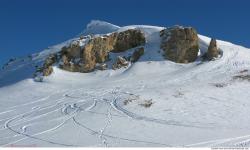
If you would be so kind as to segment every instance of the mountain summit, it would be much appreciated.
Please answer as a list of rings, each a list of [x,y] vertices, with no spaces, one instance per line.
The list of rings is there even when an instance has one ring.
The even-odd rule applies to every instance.
[[[83,32],[82,35],[98,34],[105,34],[117,31],[120,27],[104,21],[97,20],[93,20],[89,23],[88,23],[86,28]]]

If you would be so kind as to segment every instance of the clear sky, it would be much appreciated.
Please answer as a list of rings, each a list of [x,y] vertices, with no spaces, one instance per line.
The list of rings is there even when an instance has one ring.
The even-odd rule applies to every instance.
[[[47,47],[64,41],[73,37],[82,31],[90,20],[104,20],[122,26],[132,24],[143,24],[163,26],[171,26],[176,24],[195,27],[198,31],[201,34],[228,41],[248,47],[250,47],[250,0],[0,0],[0,65],[11,57],[22,56],[40,51]]]

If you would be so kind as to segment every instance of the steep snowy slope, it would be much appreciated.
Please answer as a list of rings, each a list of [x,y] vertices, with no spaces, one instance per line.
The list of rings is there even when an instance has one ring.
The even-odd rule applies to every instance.
[[[55,67],[52,75],[44,78],[44,82],[35,82],[31,77],[36,65],[40,63],[51,53],[57,52],[65,45],[77,38],[49,48],[41,53],[13,61],[0,72],[0,146],[7,146],[179,146],[191,147],[234,146],[250,146],[250,111],[249,90],[250,50],[246,48],[222,41],[218,41],[218,46],[223,52],[223,56],[215,61],[197,61],[187,64],[178,64],[161,58],[159,31],[163,29],[162,27],[139,25],[120,27],[107,23],[97,21],[102,26],[89,25],[86,31],[98,31],[93,34],[101,34],[116,31],[122,31],[133,28],[139,28],[145,33],[147,42],[145,46],[145,53],[138,62],[118,70],[95,71],[91,73],[71,73]],[[210,39],[199,34],[200,52],[204,53],[207,49]],[[110,57],[114,57],[119,54],[115,53]]]
[[[96,20],[92,20],[87,26],[85,30],[81,33],[84,35],[95,34],[104,34],[112,32],[117,31],[120,27],[109,23],[107,22]]]

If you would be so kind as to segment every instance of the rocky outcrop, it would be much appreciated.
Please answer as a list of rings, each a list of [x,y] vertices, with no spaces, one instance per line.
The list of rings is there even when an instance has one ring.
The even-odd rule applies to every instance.
[[[114,33],[108,36],[100,37],[98,37],[94,38],[90,40],[90,42],[84,47],[91,47],[92,51],[95,53],[96,61],[97,63],[101,63],[105,62],[108,58],[109,52],[113,50],[114,48],[114,47],[116,40],[117,33]]]
[[[53,71],[52,65],[55,63],[56,63],[57,59],[56,55],[50,55],[45,61],[43,66],[41,70],[43,74],[43,76],[49,76]]]
[[[125,31],[117,33],[116,32],[108,35],[97,37],[91,38],[88,42],[84,47],[80,47],[77,43],[72,45],[72,44],[68,47],[66,47],[62,48],[61,54],[62,58],[62,63],[60,67],[65,70],[75,72],[89,72],[93,71],[98,63],[102,63],[106,62],[109,58],[109,53],[112,52],[122,52],[131,48],[132,48],[145,44],[145,39],[144,35],[140,30],[134,29],[130,29]],[[118,68],[121,65],[123,64],[118,64]]]
[[[133,53],[130,59],[130,61],[134,63],[135,62],[139,60],[140,58],[144,53],[144,48],[142,47],[138,48],[133,52]]]
[[[48,76],[52,74],[53,70],[52,66],[47,67],[49,68],[44,68],[43,72],[43,76]]]
[[[128,62],[126,59],[120,56],[118,56],[115,63],[113,64],[112,69],[117,70],[115,69],[120,69],[120,68],[128,66],[129,63]]]
[[[217,44],[216,39],[211,39],[207,52],[207,54],[206,55],[208,60],[211,60],[218,57],[220,53],[219,49],[217,48]]]
[[[134,29],[131,29],[127,30],[123,32],[119,32],[117,35],[116,41],[115,43],[113,52],[122,52],[128,49],[136,47],[142,45],[144,45],[146,41],[145,38],[144,34],[139,30]]]
[[[80,47],[79,43],[75,42],[73,43],[71,43],[67,48],[66,46],[62,48],[61,53],[67,57],[71,59],[74,58],[79,58],[80,56],[81,51],[81,47]]]
[[[58,66],[60,67],[60,68],[68,71],[75,72],[76,68],[75,70],[76,67],[77,66],[72,63],[71,62],[70,58],[65,55],[62,55],[61,62],[62,60],[63,66],[62,64]]]
[[[96,63],[96,59],[95,52],[93,49],[94,45],[92,44],[87,44],[83,49],[81,57],[80,66],[79,70],[77,71],[80,72],[84,72],[84,73],[93,71],[95,67]]]
[[[165,29],[160,32],[160,36],[162,37],[161,47],[164,51],[165,52],[164,56],[168,59],[175,62],[180,63],[187,63],[195,61],[198,55],[199,47],[197,31],[193,28],[189,27],[181,27],[178,26],[174,27]]]

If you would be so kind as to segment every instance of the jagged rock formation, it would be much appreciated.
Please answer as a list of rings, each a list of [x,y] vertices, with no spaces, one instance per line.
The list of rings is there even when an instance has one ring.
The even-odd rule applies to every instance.
[[[198,55],[199,47],[197,31],[193,28],[189,27],[183,27],[175,26],[177,27],[169,28],[165,29],[160,32],[160,35],[162,38],[161,48],[164,50],[166,59],[179,63],[187,63],[195,61]]]
[[[53,71],[52,64],[59,63],[59,68],[72,72],[81,72],[85,73],[93,71],[96,69],[101,70],[105,70],[108,68],[117,69],[128,66],[129,62],[134,63],[139,60],[144,53],[144,45],[146,41],[144,33],[138,29],[130,29],[120,32],[116,32],[108,34],[96,36],[81,36],[79,39],[72,42],[67,46],[63,47],[60,52],[56,54],[47,58],[42,68],[43,75],[46,76],[50,75]],[[161,44],[161,48],[164,52],[164,55],[166,59],[179,63],[187,63],[192,62],[196,60],[198,56],[199,46],[198,36],[197,31],[193,28],[189,27],[185,27],[175,26],[176,27],[167,28],[161,31],[160,30]],[[216,40],[212,39],[206,55],[207,59],[211,60],[213,58],[219,56],[219,51],[216,44]],[[114,64],[107,63],[112,58],[109,58],[110,53],[120,53],[130,49],[134,47],[133,52],[126,53],[129,55],[123,56],[121,55],[117,57]],[[106,65],[110,64],[110,66]]]
[[[128,61],[126,59],[120,56],[118,56],[115,63],[114,63],[112,67],[114,70],[119,69],[123,67],[129,66],[127,65],[129,64]]]
[[[61,53],[67,57],[70,58],[80,58],[81,47],[80,47],[79,43],[74,42],[72,43],[67,47],[66,46],[62,48]]]
[[[145,43],[145,37],[143,33],[139,30],[133,29],[129,29],[131,30],[127,30],[123,32],[118,33],[116,38],[116,42],[115,43],[113,52],[122,52],[131,48],[136,47],[140,45],[146,44]]]
[[[43,76],[49,76],[53,71],[52,65],[57,61],[57,59],[56,55],[50,55],[45,61],[45,62],[42,69]]]
[[[61,68],[68,71],[75,72],[79,67],[73,64],[77,63],[75,62],[80,59],[81,51],[82,48],[81,47],[78,42],[73,42],[67,47],[68,46],[63,47],[60,53],[62,63],[60,65]]]
[[[60,66],[62,69],[74,72],[90,72],[94,70],[96,66],[97,63],[103,63],[107,61],[109,57],[109,53],[112,52],[122,52],[131,48],[132,48],[145,44],[145,39],[144,35],[140,30],[134,29],[130,29],[125,31],[117,33],[118,32],[112,33],[112,34],[93,38],[89,40],[87,44],[82,48],[78,44],[72,45],[68,47],[64,47],[62,50],[62,63]]]
[[[220,53],[218,47],[217,49],[217,44],[216,39],[211,39],[207,52],[207,54],[206,55],[208,60],[211,60],[218,57]]]

